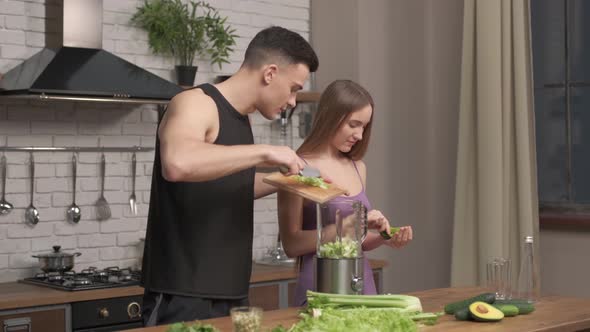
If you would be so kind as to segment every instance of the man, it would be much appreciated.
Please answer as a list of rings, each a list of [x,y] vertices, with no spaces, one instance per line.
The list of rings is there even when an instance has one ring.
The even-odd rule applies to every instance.
[[[145,288],[143,311],[144,322],[147,326],[215,317],[228,315],[230,307],[247,304],[247,299],[251,269],[253,230],[253,200],[276,191],[270,186],[262,183],[262,175],[255,174],[255,165],[287,166],[287,175],[298,173],[306,164],[289,147],[254,145],[248,114],[258,111],[267,119],[274,119],[283,110],[295,106],[296,92],[301,90],[310,73],[316,71],[318,64],[317,56],[307,41],[297,34],[281,27],[272,27],[260,31],[253,39],[246,50],[244,62],[238,72],[226,81],[215,86],[206,84],[181,92],[172,99],[158,127],[148,222],[142,269],[142,284]]]

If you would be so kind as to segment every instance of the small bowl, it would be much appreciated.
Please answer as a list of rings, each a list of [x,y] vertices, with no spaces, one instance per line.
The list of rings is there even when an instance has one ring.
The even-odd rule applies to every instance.
[[[251,307],[243,306],[241,307],[235,307],[230,310],[230,313],[233,324],[233,332],[258,332],[261,330],[262,322],[263,309],[258,307]]]

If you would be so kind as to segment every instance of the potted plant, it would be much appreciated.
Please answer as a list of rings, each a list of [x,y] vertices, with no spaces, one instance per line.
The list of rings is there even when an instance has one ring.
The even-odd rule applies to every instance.
[[[228,17],[221,17],[217,10],[206,2],[189,0],[188,4],[178,0],[146,0],[132,17],[131,22],[147,31],[149,45],[155,54],[174,56],[176,61],[177,84],[192,86],[198,67],[192,65],[196,56],[209,58],[212,65],[217,64],[221,70],[223,63],[229,63],[228,59],[234,48],[236,35],[234,30],[226,22]]]

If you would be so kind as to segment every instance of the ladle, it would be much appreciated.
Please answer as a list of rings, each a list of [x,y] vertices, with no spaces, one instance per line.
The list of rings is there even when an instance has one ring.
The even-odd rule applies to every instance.
[[[73,182],[73,200],[67,211],[67,220],[70,222],[74,223],[78,223],[81,217],[81,213],[80,208],[76,205],[75,201],[76,193],[76,167],[77,169],[76,157],[77,156],[73,155],[72,160]]]
[[[39,214],[38,210],[34,207],[33,203],[34,197],[34,172],[35,168],[33,155],[31,153],[30,158],[30,205],[26,208],[25,213],[25,221],[32,225],[36,225],[39,221]]]

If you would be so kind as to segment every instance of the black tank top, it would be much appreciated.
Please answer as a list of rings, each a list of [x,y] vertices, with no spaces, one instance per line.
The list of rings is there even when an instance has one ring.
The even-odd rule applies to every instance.
[[[152,178],[150,203],[142,268],[142,286],[151,291],[174,294],[214,298],[244,298],[248,294],[252,255],[254,186],[255,169],[251,168],[214,180],[202,182],[169,182],[162,177],[159,148],[160,142],[156,138],[156,151]],[[219,132],[214,144],[223,145],[242,145],[255,143],[248,117],[240,114],[236,110],[213,85],[204,84],[196,87],[201,89],[214,100],[218,110],[219,120]]]

